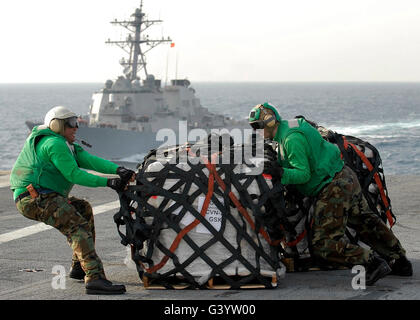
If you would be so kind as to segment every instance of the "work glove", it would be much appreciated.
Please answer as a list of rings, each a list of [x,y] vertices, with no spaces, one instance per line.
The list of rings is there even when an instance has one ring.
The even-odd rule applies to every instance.
[[[126,182],[131,181],[131,182],[134,181],[135,176],[135,172],[132,170],[119,166],[121,167],[118,167],[116,172],[120,177],[122,181]]]
[[[276,161],[277,159],[277,153],[272,147],[270,144],[264,143],[264,157],[265,161]]]
[[[107,181],[107,186],[113,189],[118,192],[123,192],[127,184],[127,182],[124,182],[122,179],[118,178],[109,178]]]
[[[263,173],[268,174],[270,174],[273,178],[277,178],[280,180],[282,176],[284,171],[283,169],[277,161],[278,160],[273,160],[275,161],[265,161],[264,164],[264,168]]]

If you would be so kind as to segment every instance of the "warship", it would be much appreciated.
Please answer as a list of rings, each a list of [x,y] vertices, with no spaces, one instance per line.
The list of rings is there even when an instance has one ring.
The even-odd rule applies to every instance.
[[[204,129],[208,133],[213,129],[250,128],[244,119],[238,121],[226,116],[213,113],[201,105],[200,99],[196,97],[195,92],[188,79],[173,79],[167,85],[147,71],[146,53],[160,44],[175,45],[170,38],[152,39],[144,32],[154,25],[162,22],[162,20],[149,20],[143,10],[143,0],[140,7],[136,8],[130,19],[120,21],[116,19],[110,23],[128,29],[127,37],[123,40],[116,41],[106,40],[107,44],[117,45],[128,54],[128,60],[125,56],[119,61],[123,69],[123,74],[113,81],[108,79],[101,90],[93,93],[92,101],[87,114],[79,118],[79,128],[77,134],[79,140],[89,147],[89,152],[98,156],[112,160],[117,160],[136,155],[145,155],[149,150],[159,147],[163,142],[156,138],[158,131],[164,128],[169,129],[176,133],[180,139],[176,143],[184,143],[187,138],[183,138],[178,134],[180,130],[190,130],[196,128]],[[27,126],[31,129],[37,123],[26,121]]]

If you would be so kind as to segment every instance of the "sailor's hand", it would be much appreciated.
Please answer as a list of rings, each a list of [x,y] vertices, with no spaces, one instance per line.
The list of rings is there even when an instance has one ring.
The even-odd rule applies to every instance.
[[[135,176],[136,176],[134,171],[121,166],[119,167],[118,167],[116,172],[120,177],[123,181],[130,182],[134,182],[135,180]]]
[[[272,147],[270,144],[265,143],[264,146],[264,155],[265,161],[273,161],[277,160],[277,153]]]
[[[120,192],[124,191],[127,187],[127,183],[122,180],[123,179],[117,178],[109,178],[107,181],[107,186],[113,189],[118,192]]]
[[[272,161],[265,161],[264,164],[264,169],[263,173],[268,174],[269,174],[273,177],[280,179],[281,179],[282,176],[284,172],[283,168],[280,165],[276,160]]]

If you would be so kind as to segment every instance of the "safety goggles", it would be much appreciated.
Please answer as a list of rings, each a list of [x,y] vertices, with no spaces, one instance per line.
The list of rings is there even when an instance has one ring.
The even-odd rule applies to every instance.
[[[78,125],[77,117],[73,117],[65,119],[65,125],[70,128],[76,128],[80,127]]]
[[[258,120],[260,121],[249,122],[251,123],[249,123],[251,127],[255,130],[260,129],[264,129],[264,121]]]

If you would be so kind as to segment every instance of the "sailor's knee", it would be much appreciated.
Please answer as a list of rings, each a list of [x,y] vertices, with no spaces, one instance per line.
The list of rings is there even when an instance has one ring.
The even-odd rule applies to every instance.
[[[312,254],[316,257],[320,258],[327,259],[329,255],[330,255],[332,251],[331,249],[328,245],[326,240],[319,240],[317,241],[312,243]]]

